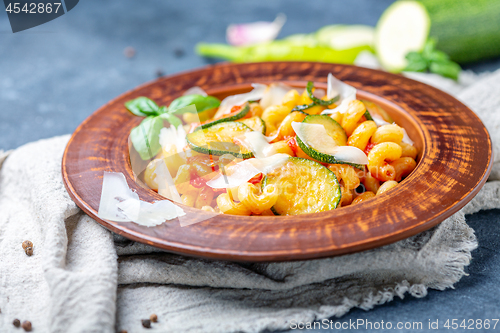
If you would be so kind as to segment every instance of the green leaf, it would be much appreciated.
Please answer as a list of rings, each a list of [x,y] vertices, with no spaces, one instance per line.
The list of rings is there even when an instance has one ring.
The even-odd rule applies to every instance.
[[[421,53],[424,58],[428,58],[432,52],[434,52],[437,41],[433,38],[429,38],[424,46],[424,47]]]
[[[427,70],[428,66],[428,62],[426,61],[422,58],[423,59],[410,61],[409,62],[407,66],[404,70],[404,71],[419,72],[424,72]]]
[[[159,136],[160,132],[163,127],[163,119],[159,117],[149,116],[142,121],[141,124],[133,129],[130,134],[130,138],[135,149],[143,160],[148,160],[152,159],[160,152],[161,148],[159,141]]]
[[[181,114],[186,112],[190,112],[192,113],[196,112],[200,113],[206,110],[212,109],[218,107],[220,104],[220,100],[214,97],[210,96],[206,96],[194,94],[192,95],[188,95],[182,96],[176,99],[172,102],[168,108],[168,113]],[[184,109],[185,107],[194,104],[196,108],[194,112],[190,109]]]
[[[437,50],[435,50],[427,56],[426,60],[431,61],[449,61],[449,56],[445,53],[441,51]]]
[[[152,100],[146,97],[139,97],[129,101],[125,103],[126,108],[135,115],[140,116],[144,116],[157,115],[159,112],[159,106]]]
[[[436,62],[431,62],[430,67],[430,71],[437,74],[456,80],[458,80],[458,76],[461,70],[460,66],[457,64],[451,61],[434,61]]]
[[[421,54],[417,52],[409,52],[405,57],[409,62],[413,62],[425,60]]]
[[[161,106],[158,110],[158,114],[160,115],[168,112],[168,108],[165,106]]]
[[[159,116],[159,117],[164,120],[168,121],[171,125],[177,127],[180,125],[182,125],[182,123],[181,119],[174,115],[169,113],[164,113]]]

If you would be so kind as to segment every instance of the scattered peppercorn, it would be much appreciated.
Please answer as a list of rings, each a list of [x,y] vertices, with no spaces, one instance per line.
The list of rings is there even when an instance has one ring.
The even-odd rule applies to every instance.
[[[31,247],[33,247],[33,243],[31,241],[27,240],[25,240],[22,244],[23,249],[26,250],[26,248]]]
[[[23,329],[27,332],[30,332],[32,329],[32,325],[30,321],[23,321],[22,325],[21,325]]]
[[[21,324],[19,319],[14,319],[13,324],[15,327],[20,327]]]
[[[140,322],[142,322],[142,326],[145,328],[151,328],[151,321],[148,319],[144,319]]]
[[[162,69],[157,69],[155,73],[156,77],[159,78],[163,77],[165,74]]]
[[[124,54],[127,58],[131,58],[135,56],[136,50],[134,48],[129,46],[124,49]]]
[[[33,248],[31,247],[27,247],[25,250],[26,255],[31,256],[33,255]]]
[[[174,53],[175,57],[179,58],[183,56],[184,56],[185,53],[183,49],[179,48],[176,48],[174,51]]]
[[[150,320],[151,322],[156,323],[158,319],[157,315],[155,314],[151,314],[150,316]]]

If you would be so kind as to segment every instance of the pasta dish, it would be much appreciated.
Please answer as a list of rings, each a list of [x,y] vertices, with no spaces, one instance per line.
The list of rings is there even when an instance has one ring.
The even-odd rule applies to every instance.
[[[159,106],[145,96],[126,102],[126,108],[136,115],[145,117],[141,124],[132,130],[130,137],[132,167],[139,181],[171,200],[212,213],[261,216],[272,215],[294,215],[327,211],[350,205],[360,204],[393,188],[414,170],[417,164],[417,149],[403,127],[397,125],[385,110],[370,101],[357,99],[355,88],[340,81],[329,74],[327,90],[315,88],[314,82],[308,82],[306,89],[290,87],[280,83],[265,84],[253,84],[253,90],[247,93],[229,96],[221,101],[197,87],[191,88],[168,106]]]

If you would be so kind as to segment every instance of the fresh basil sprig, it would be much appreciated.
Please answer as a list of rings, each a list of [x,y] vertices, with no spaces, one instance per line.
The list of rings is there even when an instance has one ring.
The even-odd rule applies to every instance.
[[[185,113],[198,113],[220,106],[220,101],[216,98],[211,96],[195,95],[185,95],[176,99],[168,106],[158,106],[157,103],[150,99],[142,96],[125,103],[125,107],[132,113],[137,116],[146,117],[141,124],[133,129],[130,134],[131,141],[135,149],[143,160],[148,160],[153,158],[160,152],[161,148],[159,141],[159,135],[161,130],[164,126],[164,121],[166,121],[172,126],[178,127],[183,123],[177,115],[181,115]]]
[[[428,72],[435,73],[458,81],[458,76],[461,71],[461,67],[456,63],[450,60],[448,55],[441,51],[435,49],[436,43],[436,39],[429,39],[421,52],[410,52],[405,56],[408,61],[408,64],[404,71],[422,72]]]

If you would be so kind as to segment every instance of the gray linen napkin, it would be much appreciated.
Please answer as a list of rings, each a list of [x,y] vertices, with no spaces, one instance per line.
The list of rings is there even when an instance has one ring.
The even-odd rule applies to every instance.
[[[156,312],[160,321],[153,327],[162,332],[257,332],[266,329],[288,329],[291,321],[309,321],[343,315],[354,307],[368,309],[409,293],[415,297],[425,297],[428,288],[443,290],[451,287],[465,274],[463,268],[470,262],[470,253],[477,245],[473,230],[467,226],[464,215],[484,209],[500,208],[500,181],[500,168],[496,158],[492,175],[482,191],[462,210],[432,229],[402,241],[370,251],[326,259],[295,262],[246,264],[196,259],[166,253],[154,248],[115,237],[79,210],[66,193],[60,176],[60,160],[69,135],[28,144],[10,153],[7,159],[0,153],[0,332],[17,332],[11,322],[15,318],[30,320],[37,332],[111,332],[125,329],[132,333],[141,329],[141,320]],[[499,142],[500,70],[465,90],[457,96],[479,114],[489,129],[495,142]],[[20,245],[26,238],[34,242],[34,255],[28,258]]]

